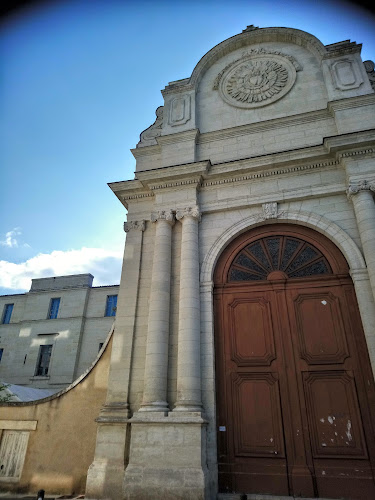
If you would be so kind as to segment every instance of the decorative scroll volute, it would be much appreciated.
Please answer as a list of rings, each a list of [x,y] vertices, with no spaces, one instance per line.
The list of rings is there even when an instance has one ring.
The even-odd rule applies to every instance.
[[[370,191],[375,192],[375,181],[362,180],[355,183],[354,182],[349,184],[347,191],[347,195],[349,199],[354,195],[357,194],[362,191]]]
[[[151,220],[153,223],[158,221],[161,220],[165,220],[172,225],[173,225],[175,221],[175,217],[173,212],[170,208],[166,210],[160,210],[151,214]]]
[[[177,220],[181,220],[185,217],[191,217],[197,219],[199,222],[201,219],[201,213],[198,206],[190,206],[192,207],[187,207],[182,209],[178,209],[176,212],[176,216]]]

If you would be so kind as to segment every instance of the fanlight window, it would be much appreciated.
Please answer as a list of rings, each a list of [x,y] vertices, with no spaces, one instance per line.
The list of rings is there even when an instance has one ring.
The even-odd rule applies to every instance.
[[[331,268],[323,254],[315,247],[309,243],[297,238],[286,236],[270,236],[258,240],[250,244],[241,251],[234,260],[229,270],[229,281],[234,282],[243,281],[266,280],[268,275],[273,271],[283,271],[290,278],[294,278],[307,277],[317,275],[332,274]]]

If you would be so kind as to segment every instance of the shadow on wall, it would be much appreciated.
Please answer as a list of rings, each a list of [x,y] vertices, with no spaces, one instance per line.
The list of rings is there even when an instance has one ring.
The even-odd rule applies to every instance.
[[[114,326],[112,326],[105,343],[91,367],[66,389],[46,398],[37,401],[0,403],[0,491],[24,492],[35,493],[42,488],[48,494],[76,494],[83,493],[85,489],[87,471],[94,458],[97,425],[95,420],[106,399],[108,376]]]

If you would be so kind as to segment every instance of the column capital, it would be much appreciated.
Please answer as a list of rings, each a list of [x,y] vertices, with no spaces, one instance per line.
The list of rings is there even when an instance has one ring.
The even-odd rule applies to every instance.
[[[152,213],[151,216],[151,220],[153,223],[158,221],[161,220],[165,220],[172,225],[173,225],[175,221],[175,217],[173,212],[170,208],[165,210],[160,210]]]
[[[357,194],[362,191],[370,191],[375,192],[375,181],[373,180],[370,181],[366,180],[360,180],[362,181],[350,182],[349,184],[346,192],[349,199],[354,195]]]
[[[145,229],[145,220],[140,220],[142,221],[128,221],[130,222],[125,221],[123,227],[123,228],[126,233],[134,229],[142,231],[146,230]]]
[[[181,220],[185,217],[191,217],[197,219],[199,222],[201,219],[201,213],[198,206],[196,204],[195,206],[191,206],[180,209],[177,209],[176,214],[176,216],[177,220]]]

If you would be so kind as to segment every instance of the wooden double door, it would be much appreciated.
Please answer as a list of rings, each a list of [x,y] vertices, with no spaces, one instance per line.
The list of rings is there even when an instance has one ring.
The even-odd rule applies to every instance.
[[[307,235],[288,231],[281,233],[277,225],[273,231],[267,230],[258,238],[244,236],[225,253],[216,276],[215,305],[215,332],[216,336],[219,488],[221,492],[254,493],[368,500],[375,497],[374,475],[375,461],[373,414],[374,385],[353,286],[340,255],[336,261],[324,252],[324,241],[306,241]],[[284,253],[292,240],[295,248],[293,259]],[[300,271],[309,266],[321,272],[315,273]],[[292,262],[299,258],[298,270]],[[303,259],[303,253],[312,257]],[[278,240],[278,250],[273,244]],[[316,265],[320,258],[323,265]]]

